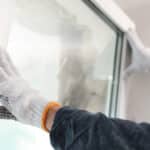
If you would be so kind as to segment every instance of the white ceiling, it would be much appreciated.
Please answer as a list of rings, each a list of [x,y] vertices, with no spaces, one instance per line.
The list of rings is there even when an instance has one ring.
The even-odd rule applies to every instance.
[[[116,0],[116,2],[121,6],[119,7],[123,8],[126,13],[133,19],[137,26],[137,29],[144,43],[150,47],[150,0]]]

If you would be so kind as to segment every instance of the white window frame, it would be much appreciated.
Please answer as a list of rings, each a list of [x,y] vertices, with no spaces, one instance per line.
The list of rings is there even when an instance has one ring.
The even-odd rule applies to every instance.
[[[109,100],[108,115],[110,117],[116,117],[120,116],[123,117],[125,112],[123,109],[119,109],[123,104],[125,100],[124,89],[123,90],[124,85],[123,78],[123,72],[125,64],[125,53],[127,42],[126,37],[125,39],[124,33],[128,31],[130,29],[134,29],[135,27],[134,23],[133,23],[125,13],[112,1],[104,0],[81,0],[90,8],[102,19],[117,33],[117,38],[115,54],[114,62],[113,79],[112,84],[113,84],[112,88],[110,102]]]

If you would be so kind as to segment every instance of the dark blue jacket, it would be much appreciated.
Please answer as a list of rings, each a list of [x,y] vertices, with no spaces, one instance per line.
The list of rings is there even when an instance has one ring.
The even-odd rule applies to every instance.
[[[144,123],[138,124],[130,121],[124,120],[107,118],[104,114],[101,113],[93,114],[86,111],[75,109],[73,109],[69,107],[64,107],[57,112],[53,126],[50,136],[51,138],[51,142],[55,150],[150,150],[150,124]]]

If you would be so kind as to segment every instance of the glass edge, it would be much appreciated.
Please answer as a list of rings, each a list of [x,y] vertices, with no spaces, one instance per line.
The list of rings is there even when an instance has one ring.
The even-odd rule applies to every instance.
[[[114,61],[113,76],[112,87],[111,100],[109,112],[109,117],[116,117],[117,115],[117,110],[118,102],[119,100],[118,101],[120,86],[120,82],[121,72],[122,60],[121,62],[123,55],[123,49],[124,43],[123,45],[124,41],[123,43],[124,39],[124,34],[122,33],[117,33],[116,47],[115,52]]]

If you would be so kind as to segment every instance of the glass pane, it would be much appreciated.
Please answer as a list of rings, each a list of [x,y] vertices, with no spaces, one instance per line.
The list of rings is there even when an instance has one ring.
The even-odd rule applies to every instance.
[[[117,35],[115,31],[110,28],[107,24],[80,0],[73,1],[69,0],[37,0],[32,3],[28,0],[24,1],[18,1],[17,17],[11,31],[8,47],[8,51],[15,64],[24,78],[29,81],[32,87],[38,90],[46,97],[51,100],[60,100],[63,104],[86,109],[93,112],[101,111],[102,112],[108,112],[108,108],[111,97],[113,79],[114,59]],[[23,150],[26,146],[26,149],[35,149],[39,150],[43,148],[39,145],[45,145],[45,150],[50,148],[49,147],[48,135],[39,130],[9,121],[1,121],[0,128],[7,133],[11,131],[9,135],[5,134],[7,139],[13,139],[12,141],[11,149],[16,150]],[[10,149],[8,144],[5,150]],[[18,146],[18,142],[22,145]],[[0,139],[3,138],[0,134]],[[2,145],[1,140],[0,141],[0,145]]]
[[[9,41],[8,50],[14,62],[21,72],[23,77],[29,81],[33,87],[40,90],[43,95],[52,100],[60,100],[63,104],[86,109],[92,111],[101,111],[105,112],[106,104],[111,92],[111,83],[113,76],[113,66],[116,41],[116,32],[112,29],[83,3],[80,1],[72,1],[72,5],[68,0],[60,1],[52,1],[49,3],[49,13],[44,19],[42,15],[37,17],[28,14],[31,10],[27,6],[26,10],[18,10],[19,14],[11,32]],[[35,8],[35,13],[40,9],[42,10],[41,2],[37,1]],[[50,12],[51,20],[47,18]],[[45,0],[42,4],[46,7],[44,4]]]

